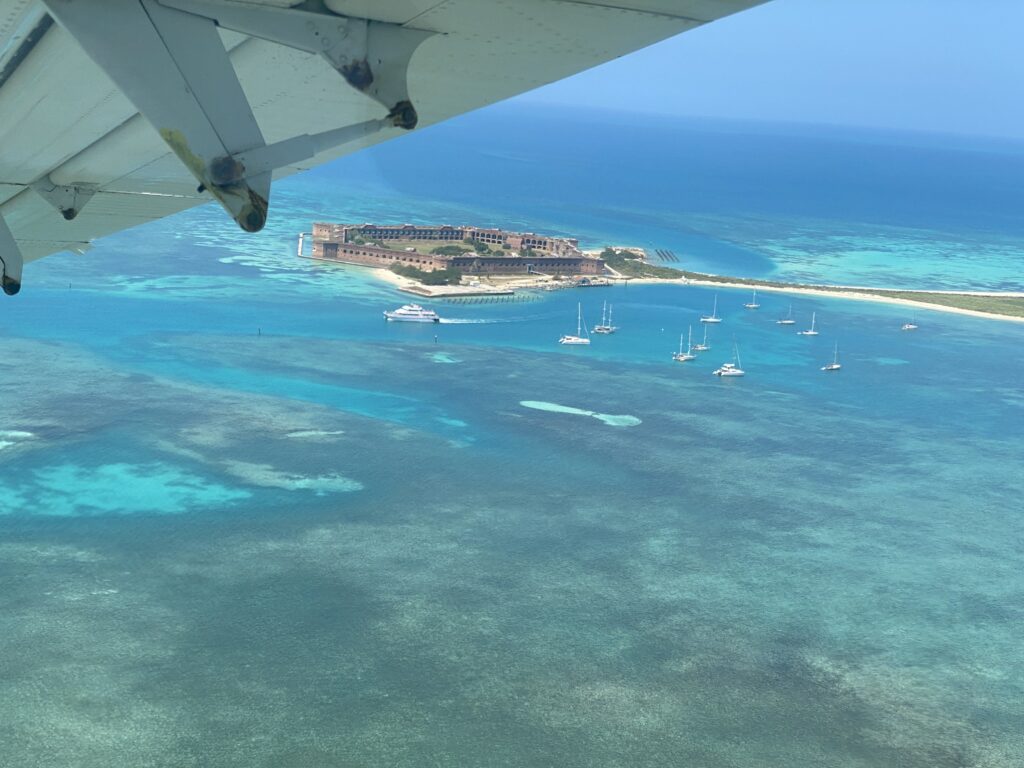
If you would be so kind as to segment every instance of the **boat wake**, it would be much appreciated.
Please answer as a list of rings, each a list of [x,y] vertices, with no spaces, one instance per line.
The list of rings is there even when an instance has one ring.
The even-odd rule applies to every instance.
[[[504,319],[484,319],[462,318],[441,318],[439,322],[441,324],[493,324],[513,322],[512,320]]]

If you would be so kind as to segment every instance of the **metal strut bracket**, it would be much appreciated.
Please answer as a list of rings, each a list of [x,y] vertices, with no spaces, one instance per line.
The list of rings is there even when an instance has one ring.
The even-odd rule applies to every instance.
[[[94,184],[78,183],[70,185],[56,185],[48,176],[30,185],[36,192],[60,212],[64,219],[69,221],[74,219],[82,208],[95,193],[98,187]]]
[[[360,123],[315,134],[306,134],[216,160],[211,169],[215,183],[227,184],[271,170],[293,164],[312,157],[319,152],[352,142],[390,126],[391,122],[387,118]]]
[[[412,130],[418,122],[418,116],[410,100],[407,88],[407,73],[410,59],[420,44],[435,33],[408,28],[395,24],[342,16],[329,12],[252,5],[231,0],[157,0],[163,5],[213,20],[218,26],[324,57],[349,85],[379,102],[388,110],[388,117],[396,127]]]
[[[210,191],[245,231],[260,231],[266,220],[270,186],[270,172],[227,185],[216,185],[212,180],[210,166],[215,158],[259,147],[265,143],[218,32],[210,20],[164,7],[154,0],[106,0],[96,3],[73,0],[42,0],[50,12],[143,114],[201,185]]]
[[[11,231],[2,216],[0,216],[0,266],[2,273],[0,280],[4,293],[8,295],[14,295],[20,292],[24,259],[20,249]]]
[[[411,130],[419,119],[407,92],[407,68],[415,49],[433,33],[320,11],[270,7],[215,0],[105,0],[96,4],[75,0],[41,0],[54,18],[66,29],[152,125],[197,180],[201,191],[208,190],[245,231],[258,232],[266,222],[272,171],[391,126]],[[387,117],[310,135],[302,135],[267,146],[218,32],[218,26],[312,53],[323,55],[350,85],[385,106]],[[84,184],[61,189],[47,182],[32,186],[70,219],[84,205]]]

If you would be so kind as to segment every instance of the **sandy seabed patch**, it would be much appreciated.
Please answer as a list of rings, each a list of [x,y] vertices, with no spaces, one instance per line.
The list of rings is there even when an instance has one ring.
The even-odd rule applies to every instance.
[[[287,433],[286,437],[294,439],[306,439],[329,438],[345,434],[345,430],[323,430],[312,429],[308,430],[298,430]]]
[[[521,401],[520,405],[524,407],[548,412],[587,416],[594,418],[609,426],[623,427],[636,426],[642,423],[641,419],[630,415],[617,415],[600,413],[593,411],[541,401]]]

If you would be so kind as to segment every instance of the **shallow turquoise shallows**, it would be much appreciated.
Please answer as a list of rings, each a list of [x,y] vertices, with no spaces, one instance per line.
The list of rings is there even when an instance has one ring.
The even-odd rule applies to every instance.
[[[600,125],[579,142],[609,161],[588,167],[554,120],[544,145],[510,129],[508,111],[470,117],[277,187],[268,231],[241,237],[210,206],[103,240],[87,257],[59,256],[28,266],[23,294],[0,303],[5,356],[0,364],[0,764],[15,766],[612,766],[1000,768],[1024,764],[1024,503],[1024,325],[918,310],[916,332],[899,330],[912,316],[903,306],[765,294],[752,312],[747,292],[720,289],[710,351],[683,365],[670,360],[682,334],[712,308],[714,289],[634,285],[527,295],[514,302],[434,302],[441,325],[387,324],[380,314],[407,299],[367,271],[296,259],[295,236],[315,219],[466,222],[576,233],[595,247],[610,242],[672,248],[687,266],[728,273],[926,287],[1010,287],[1020,273],[1021,213],[982,182],[1019,194],[1021,158],[1015,147],[907,146],[908,138],[795,137],[752,127],[730,133],[681,123],[671,135],[615,144],[621,125]],[[608,300],[620,330],[583,348],[560,347],[558,336],[575,330],[577,302],[591,326]],[[710,375],[737,350],[747,376],[729,381]],[[433,169],[458,150],[477,173]],[[957,184],[935,181],[936,156],[957,172]],[[838,342],[841,372],[822,373]],[[815,312],[820,336],[797,336]],[[650,146],[668,147],[660,176]],[[422,167],[397,171],[419,148]],[[491,144],[472,138],[491,119]],[[792,304],[796,327],[776,325]]]

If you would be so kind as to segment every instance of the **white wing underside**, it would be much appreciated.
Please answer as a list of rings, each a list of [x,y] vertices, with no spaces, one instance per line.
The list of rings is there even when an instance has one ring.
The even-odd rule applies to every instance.
[[[161,136],[65,28],[54,22],[38,0],[0,0],[0,214],[9,226],[26,261],[64,250],[84,251],[92,239],[211,201]],[[420,128],[552,82],[757,3],[762,0],[327,0],[326,9],[336,13],[435,33],[418,46],[408,65],[408,95],[418,111]],[[267,144],[305,133],[314,133],[385,117],[387,109],[345,82],[323,57],[221,28],[219,34]],[[67,222],[56,207],[29,185],[42,181],[58,185],[94,185],[96,191],[73,220]],[[404,133],[394,127],[274,170],[275,180]],[[294,7],[288,0],[248,0],[249,5]],[[652,78],[675,78],[682,72],[650,72]]]

